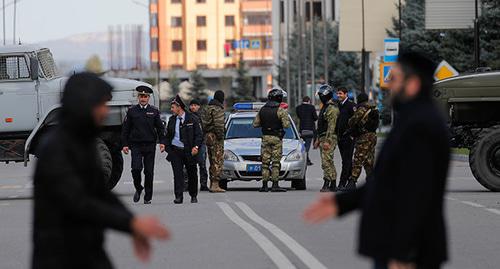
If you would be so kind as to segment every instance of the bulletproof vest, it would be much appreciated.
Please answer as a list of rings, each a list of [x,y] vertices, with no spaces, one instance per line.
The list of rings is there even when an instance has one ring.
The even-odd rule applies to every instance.
[[[280,105],[275,102],[268,102],[265,106],[260,109],[259,115],[261,122],[262,131],[263,135],[270,135],[274,136],[283,137],[283,128],[282,123],[278,116],[278,110]]]
[[[327,110],[330,105],[331,104],[327,103],[326,104],[325,103],[320,111],[318,119],[318,128],[317,133],[318,131],[318,136],[320,137],[325,135],[328,129],[328,122],[325,117],[325,114]]]

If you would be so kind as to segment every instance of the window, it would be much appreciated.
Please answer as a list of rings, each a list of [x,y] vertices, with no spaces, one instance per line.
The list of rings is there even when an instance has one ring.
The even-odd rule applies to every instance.
[[[197,50],[200,51],[206,51],[207,49],[207,44],[206,40],[198,40],[197,43]]]
[[[151,51],[156,52],[158,51],[158,38],[154,37],[155,38],[151,38]]]
[[[181,3],[181,0],[171,0],[171,3],[174,4]]]
[[[183,65],[178,64],[174,64],[170,67],[173,69],[183,69]]]
[[[234,3],[234,0],[225,0],[225,3]]]
[[[321,2],[314,2],[313,5],[313,15],[316,20],[321,20],[322,16],[322,9]],[[307,2],[305,7],[306,17],[306,21],[310,21],[310,4],[311,3]]]
[[[245,25],[270,25],[271,23],[271,17],[269,13],[264,13],[260,14],[256,14],[248,15],[244,18],[244,21]]]
[[[38,59],[44,75],[46,79],[51,79],[59,76],[59,75],[52,53],[47,49],[42,49],[37,53]]]
[[[171,17],[171,27],[182,27],[182,17]]]
[[[285,9],[284,2],[282,1],[280,1],[280,22],[283,23],[285,22]]]
[[[206,64],[199,64],[198,66],[197,64],[197,69],[208,69],[208,65]]]
[[[28,67],[27,62],[24,56],[4,56],[0,58],[0,80],[7,80],[26,79],[30,79],[30,73]]]
[[[152,13],[150,20],[151,24],[151,27],[157,27],[158,25],[158,19],[156,14],[153,15]]]
[[[236,68],[236,64],[225,64],[224,67],[227,68]]]
[[[235,20],[234,16],[230,15],[226,16],[225,17],[225,25],[228,26],[234,26],[235,24]]]
[[[172,42],[172,51],[177,52],[182,51],[182,41],[180,40],[175,40],[173,41]]]
[[[206,26],[206,16],[197,16],[197,26],[201,27]]]
[[[206,0],[196,0],[197,3],[206,3]]]

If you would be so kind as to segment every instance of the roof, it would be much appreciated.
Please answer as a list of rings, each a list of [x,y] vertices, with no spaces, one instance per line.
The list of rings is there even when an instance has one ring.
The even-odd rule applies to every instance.
[[[457,76],[435,82],[434,85],[439,88],[442,87],[457,87],[484,86],[482,87],[489,86],[496,86],[500,85],[500,71],[492,71],[490,72],[478,73],[468,74]]]
[[[0,54],[9,53],[17,53],[32,52],[37,51],[41,49],[43,49],[44,48],[40,46],[35,44],[23,44],[21,45],[12,45],[0,46]]]
[[[232,118],[242,118],[251,117],[255,117],[257,113],[256,111],[239,111],[237,112],[231,113],[230,116]]]

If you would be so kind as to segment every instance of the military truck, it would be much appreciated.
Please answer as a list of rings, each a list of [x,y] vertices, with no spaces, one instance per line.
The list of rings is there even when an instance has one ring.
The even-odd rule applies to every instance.
[[[433,93],[443,109],[443,111],[447,116],[451,134],[451,143],[452,147],[469,149],[469,162],[472,173],[481,185],[492,191],[500,191],[500,71],[489,72],[469,74],[442,80],[435,83]]]
[[[58,124],[58,114],[60,110],[60,99],[67,77],[59,76],[52,54],[49,49],[33,45],[0,46],[0,162],[24,162],[25,167],[31,155],[37,156],[40,137]],[[123,169],[123,158],[121,152],[120,138],[121,126],[127,110],[137,100],[135,88],[140,85],[150,85],[138,81],[122,79],[103,78],[113,86],[113,99],[107,104],[110,108],[108,117],[97,142],[98,150],[108,185],[111,189],[119,182]],[[151,99],[151,104],[158,106],[158,93],[155,91]]]

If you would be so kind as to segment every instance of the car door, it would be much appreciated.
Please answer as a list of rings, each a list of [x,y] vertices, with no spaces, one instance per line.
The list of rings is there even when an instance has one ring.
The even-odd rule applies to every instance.
[[[0,132],[4,133],[27,132],[32,130],[37,123],[38,103],[35,81],[31,80],[28,62],[28,58],[23,54],[17,54],[7,55],[5,54],[0,56]]]

